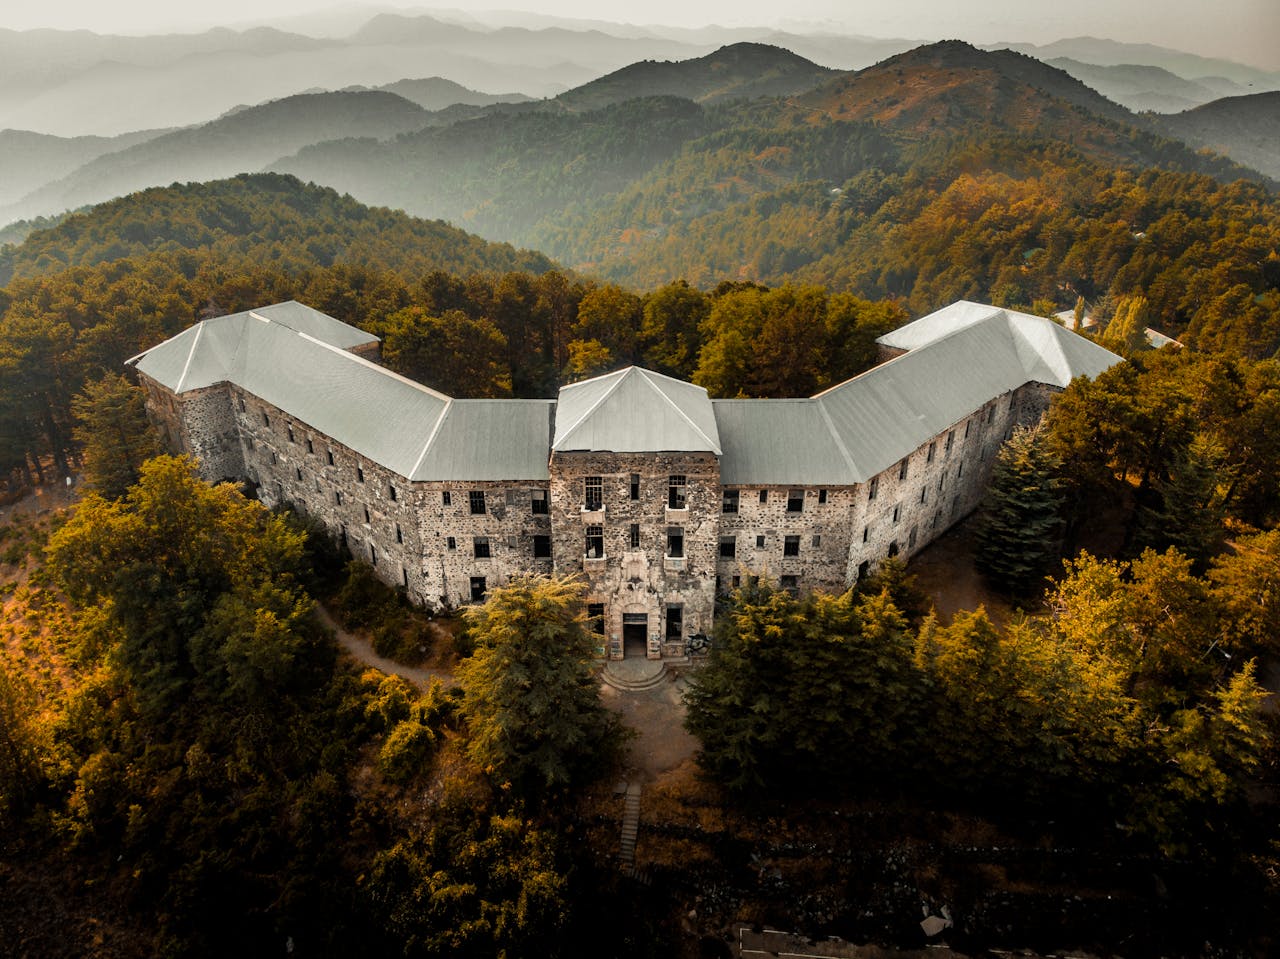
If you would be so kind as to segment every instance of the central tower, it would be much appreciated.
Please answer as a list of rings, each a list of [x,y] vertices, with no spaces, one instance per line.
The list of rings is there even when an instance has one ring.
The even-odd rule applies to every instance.
[[[719,438],[712,404],[703,388],[633,366],[620,371],[564,387],[559,393],[549,469],[554,553],[558,572],[580,572],[588,585],[587,603],[593,629],[603,634],[608,657],[676,658],[685,656],[689,638],[709,633],[714,610],[721,502]]]

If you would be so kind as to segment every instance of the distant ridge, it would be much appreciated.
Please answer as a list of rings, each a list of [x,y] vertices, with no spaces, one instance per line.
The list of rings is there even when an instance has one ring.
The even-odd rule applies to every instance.
[[[759,43],[744,42],[725,46],[703,57],[678,61],[644,61],[635,63],[555,97],[556,104],[576,112],[593,110],[632,98],[654,96],[677,96],[703,104],[743,98],[789,96],[808,90],[838,74],[835,70],[820,66],[783,48]]]
[[[1280,90],[1243,96],[1223,98],[1188,111],[1160,118],[1161,129],[1193,146],[1213,149],[1280,182]]]

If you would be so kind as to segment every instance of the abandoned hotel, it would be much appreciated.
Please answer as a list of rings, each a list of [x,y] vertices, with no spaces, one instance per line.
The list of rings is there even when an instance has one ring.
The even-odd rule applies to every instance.
[[[748,576],[769,576],[791,590],[843,590],[888,556],[911,556],[976,507],[988,481],[998,447],[1017,425],[1037,421],[1054,393],[1079,375],[1096,376],[1120,358],[1047,319],[962,300],[883,336],[879,366],[811,398],[717,400],[695,385],[634,366],[563,387],[556,400],[452,399],[378,365],[378,339],[294,301],[206,320],[130,360],[147,390],[149,412],[174,449],[195,456],[204,479],[249,481],[267,505],[288,504],[316,518],[387,581],[428,606],[465,605],[521,573],[579,573],[588,585],[588,613],[605,637],[609,658],[681,659],[710,632],[716,596]]]

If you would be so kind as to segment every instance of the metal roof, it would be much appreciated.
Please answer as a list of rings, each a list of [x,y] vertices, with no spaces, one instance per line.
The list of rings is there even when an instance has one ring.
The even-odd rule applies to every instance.
[[[298,303],[287,303],[205,321],[128,361],[176,393],[229,381],[395,473],[415,481],[547,480],[549,451],[675,452],[704,450],[721,456],[721,479],[726,484],[846,485],[867,481],[994,398],[1033,381],[1064,388],[1076,375],[1096,376],[1121,358],[1043,318],[962,301],[879,338],[880,343],[909,351],[811,399],[710,400],[701,387],[634,366],[562,388],[558,400],[454,400],[347,351],[376,339]]]
[[[556,426],[551,448],[555,451],[602,451],[625,452],[700,451],[722,453],[715,414],[705,388],[637,367],[628,368],[561,388],[557,405]]]

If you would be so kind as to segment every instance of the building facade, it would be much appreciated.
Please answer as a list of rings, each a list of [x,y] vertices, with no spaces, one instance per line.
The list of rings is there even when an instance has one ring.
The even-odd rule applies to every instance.
[[[606,656],[678,660],[701,647],[712,626],[716,597],[749,576],[770,577],[789,590],[844,590],[890,555],[907,559],[976,507],[989,480],[997,449],[1017,425],[1034,422],[1072,377],[1097,375],[1120,358],[1045,319],[973,303],[959,302],[880,338],[884,363],[813,398],[714,401],[698,386],[635,367],[564,387],[556,400],[455,400],[378,366],[376,338],[292,301],[204,322],[130,360],[148,392],[148,411],[173,449],[196,457],[204,479],[250,482],[267,505],[290,505],[317,519],[382,578],[427,607],[453,607],[482,600],[487,590],[523,573],[575,573],[587,583],[588,613]]]

